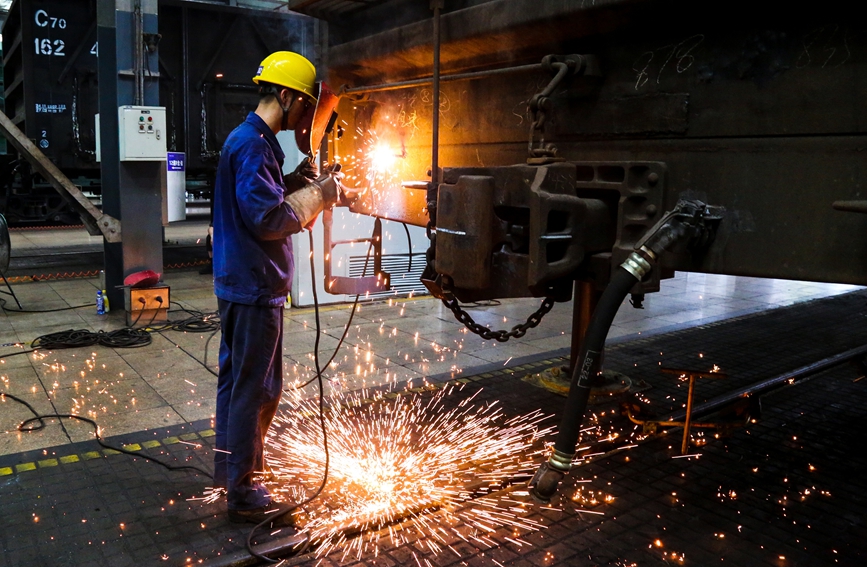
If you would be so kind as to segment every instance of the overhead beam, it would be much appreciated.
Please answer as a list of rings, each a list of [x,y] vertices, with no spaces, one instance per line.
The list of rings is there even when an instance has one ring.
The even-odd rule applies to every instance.
[[[540,46],[547,53],[557,52],[556,44],[572,41],[576,37],[615,28],[628,7],[650,4],[636,0],[596,0],[592,2],[579,2],[575,0],[494,0],[479,5],[443,13],[441,17],[442,50],[441,61],[444,71],[452,72],[489,66],[538,61]],[[386,78],[390,81],[430,75],[433,20],[427,19],[396,28],[383,30],[363,38],[332,46],[329,52],[331,72],[343,79],[355,78],[365,81]]]

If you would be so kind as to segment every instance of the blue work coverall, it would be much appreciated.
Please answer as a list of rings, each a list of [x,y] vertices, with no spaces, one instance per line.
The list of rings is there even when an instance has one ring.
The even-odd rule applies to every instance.
[[[289,289],[294,266],[290,235],[303,230],[297,217],[284,200],[285,187],[282,176],[284,155],[273,132],[258,115],[252,113],[228,137],[223,148],[218,168],[214,199],[214,226],[213,249],[214,283],[221,320],[222,336],[220,345],[216,424],[215,485],[227,488],[229,509],[248,510],[267,505],[271,498],[266,488],[254,479],[254,473],[264,471],[264,439],[278,406],[282,390],[282,361],[283,307]]]

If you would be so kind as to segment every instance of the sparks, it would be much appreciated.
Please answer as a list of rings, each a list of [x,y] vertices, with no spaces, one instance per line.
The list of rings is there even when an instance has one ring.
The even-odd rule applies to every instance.
[[[341,561],[352,555],[358,558],[387,540],[397,545],[423,535],[434,553],[446,550],[444,534],[467,540],[505,526],[530,532],[543,528],[502,500],[505,496],[494,494],[518,478],[526,479],[545,450],[540,440],[554,429],[541,424],[548,418],[539,411],[510,418],[494,403],[479,405],[451,385],[431,395],[416,393],[387,398],[361,391],[334,401],[325,416],[329,437],[330,461],[329,480],[323,493],[306,511],[309,519],[304,527],[317,547],[317,556],[324,557],[340,548]],[[275,499],[298,502],[320,484],[325,459],[319,421],[308,417],[318,413],[317,401],[310,399],[293,402],[293,407],[278,414],[267,443],[274,480],[268,484]],[[449,396],[462,398],[446,405]],[[363,403],[373,396],[374,403]]]

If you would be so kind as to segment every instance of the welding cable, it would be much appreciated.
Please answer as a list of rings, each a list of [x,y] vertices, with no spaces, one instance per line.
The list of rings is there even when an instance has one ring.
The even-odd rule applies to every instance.
[[[0,360],[14,356],[29,354],[36,351],[38,349],[31,349],[33,348],[0,355]],[[9,343],[2,346],[23,346],[25,343]]]
[[[31,342],[31,347],[37,349],[39,348],[49,350],[86,347],[94,345],[98,343],[98,337],[96,333],[85,329],[69,329],[64,331],[60,331],[39,336]]]
[[[134,328],[138,323],[144,311],[144,309],[140,309],[135,319],[129,327],[130,328]],[[156,309],[151,319],[150,324],[151,322],[152,324],[156,314]],[[142,299],[140,299],[142,305],[146,305],[146,302]]]
[[[86,347],[98,344],[112,348],[139,348],[149,345],[152,341],[151,335],[147,331],[129,328],[123,328],[107,332],[102,330],[94,332],[83,329],[61,331],[40,336],[31,343],[31,349],[56,350]]]
[[[218,312],[203,312],[198,310],[187,308],[178,302],[171,301],[184,312],[191,316],[184,319],[169,322],[159,327],[149,328],[149,331],[158,333],[205,368],[212,375],[219,376],[208,364],[209,344],[221,327],[221,323]],[[168,330],[195,333],[211,332],[204,346],[204,362],[200,360],[190,352],[167,336],[164,332]]]
[[[94,304],[88,304],[51,309],[41,310],[16,309],[7,307],[7,300],[0,298],[0,307],[4,312],[13,313],[11,312],[26,313],[46,313],[59,312],[84,308],[90,308],[94,307]]]
[[[326,369],[329,367],[341,348],[346,338],[359,304],[360,294],[355,296],[348,320],[345,326],[342,334],[330,358],[321,368]],[[301,384],[289,387],[283,390],[286,392],[302,389],[318,378],[315,373],[314,376]],[[372,242],[368,248],[367,254],[361,277],[365,277],[369,261]],[[316,293],[314,288],[314,303],[316,304]],[[315,277],[314,280],[314,287],[315,289]]]
[[[278,563],[278,561],[257,552],[253,548],[252,539],[255,532],[299,508],[311,502],[321,494],[327,483],[329,474],[330,458],[324,404],[324,388],[322,374],[319,358],[319,348],[321,328],[319,305],[315,281],[315,270],[313,253],[314,247],[314,242],[312,230],[308,231],[310,250],[310,264],[313,293],[316,333],[314,344],[314,362],[316,370],[316,377],[318,384],[318,399],[320,427],[323,435],[323,447],[325,459],[323,478],[317,489],[307,498],[275,514],[252,528],[246,540],[246,548],[253,557],[269,563]],[[296,552],[299,554],[304,552],[309,544],[309,540]]]
[[[187,308],[175,301],[171,301],[181,309],[179,310],[191,316],[178,320],[170,320],[161,325],[153,326],[151,321],[143,330],[151,334],[157,333],[170,342],[201,365],[213,375],[218,376],[216,372],[208,366],[208,354],[209,344],[221,327],[218,312],[205,312]],[[200,333],[211,332],[204,346],[204,361],[199,360],[195,355],[164,333],[169,330],[187,333]]]
[[[180,320],[169,321],[162,325],[154,327],[149,326],[147,330],[152,333],[158,333],[206,369],[211,374],[218,377],[218,373],[208,365],[209,344],[221,327],[219,312],[205,312],[187,308],[178,302],[172,301],[182,311],[190,316]],[[196,356],[181,345],[170,338],[165,332],[170,330],[182,332],[199,333],[211,332],[204,346],[204,361],[199,360]]]
[[[401,223],[405,231],[407,239],[408,251],[408,264],[407,273],[410,273],[412,271],[413,251],[412,240],[410,232],[407,223]]]
[[[341,348],[350,328],[359,303],[359,295],[356,296],[351,309],[349,318],[345,326],[342,334],[335,349],[326,364],[322,366],[323,369],[327,369],[338,353]],[[289,392],[301,389],[318,379],[318,373],[314,373],[314,376],[302,383],[288,387],[283,390],[285,392]],[[317,331],[317,341],[319,331]]]
[[[193,316],[177,322],[172,322],[167,328],[174,331],[196,333],[212,332],[220,330],[220,322],[218,313],[209,313],[198,316]]]
[[[0,399],[8,398],[25,406],[34,415],[18,424],[17,431],[24,433],[38,431],[43,429],[47,426],[45,419],[72,419],[88,423],[93,427],[96,440],[101,447],[119,452],[130,456],[139,457],[159,465],[171,471],[192,470],[213,480],[211,473],[193,465],[172,465],[154,457],[126,449],[120,446],[114,446],[107,443],[101,437],[98,424],[93,420],[82,416],[71,414],[40,414],[26,401],[16,396],[0,391]]]
[[[159,327],[149,328],[149,331],[158,333],[205,368],[212,375],[219,376],[208,364],[209,344],[221,327],[219,312],[204,312],[187,308],[177,302],[171,301],[184,312],[191,316],[184,319],[169,322]],[[185,348],[164,333],[168,330],[195,333],[210,333],[204,347],[204,361],[200,360]]]
[[[220,330],[220,321],[218,312],[205,312],[187,308],[175,301],[170,302],[176,305],[185,313],[190,316],[183,319],[168,321],[162,325],[153,327],[151,330],[157,332],[161,332],[165,330],[171,330],[183,332],[202,333]],[[169,311],[175,313],[178,311]]]
[[[150,333],[143,329],[122,328],[114,331],[108,332],[99,331],[97,334],[99,339],[98,344],[112,348],[140,348],[148,345],[152,343],[152,337]]]
[[[202,364],[210,373],[219,378],[218,372],[211,369],[208,363],[208,359],[209,345],[211,341],[215,336],[219,329],[217,329],[211,333],[206,341],[204,349],[204,360]]]
[[[204,361],[199,360],[196,356],[185,348],[180,344],[174,341],[167,335],[162,332],[159,333],[160,335],[202,366],[210,373],[216,377],[219,377],[219,373],[208,366],[208,346],[211,340],[216,334],[215,330],[206,341],[204,355]]]
[[[38,349],[49,350],[57,350],[73,348],[82,348],[98,344],[112,348],[140,348],[152,343],[152,332],[161,332],[165,330],[173,330],[187,332],[214,331],[219,330],[219,318],[217,314],[196,312],[192,316],[179,321],[173,321],[154,329],[133,329],[144,311],[140,311],[131,327],[126,327],[112,331],[101,331],[94,332],[84,329],[61,331],[40,336],[33,340],[28,349],[2,355],[0,358],[4,358],[31,353]],[[204,366],[208,368],[206,355]],[[185,350],[186,353],[195,359],[193,355]]]
[[[199,314],[203,314],[200,311],[186,307],[178,301],[171,301],[169,305],[173,304],[177,306],[179,310],[193,316]]]

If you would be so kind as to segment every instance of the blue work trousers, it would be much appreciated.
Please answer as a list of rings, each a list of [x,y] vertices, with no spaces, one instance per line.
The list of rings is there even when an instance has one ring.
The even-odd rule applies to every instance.
[[[216,414],[216,448],[222,450],[215,452],[215,485],[225,487],[228,492],[228,508],[238,510],[247,510],[267,505],[271,497],[266,488],[254,478],[256,473],[264,472],[264,440],[280,401],[283,381],[282,339],[283,331],[283,307],[246,305],[218,299],[222,333],[219,356],[219,369]]]

